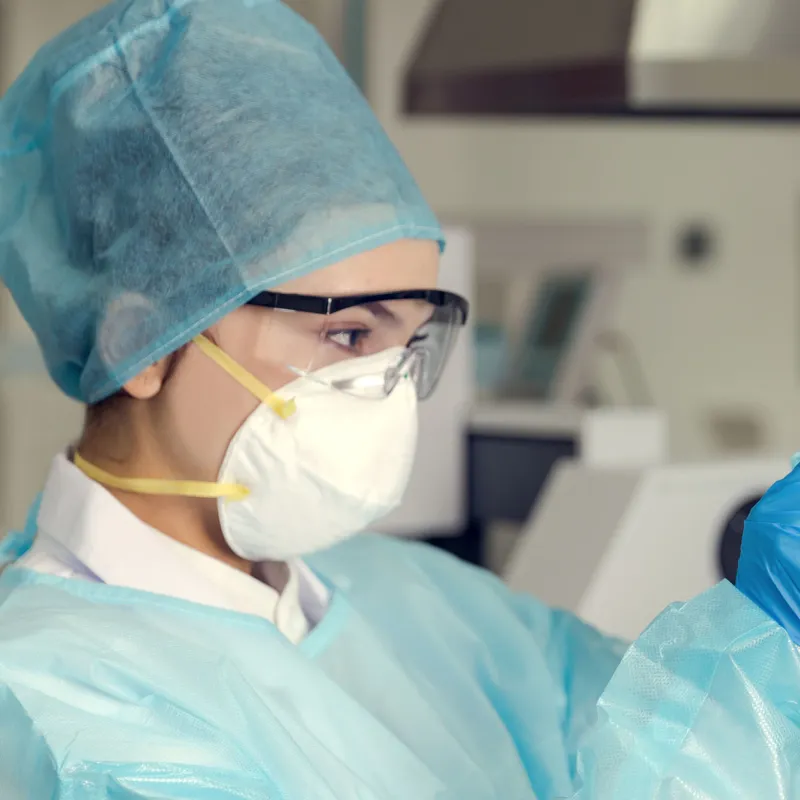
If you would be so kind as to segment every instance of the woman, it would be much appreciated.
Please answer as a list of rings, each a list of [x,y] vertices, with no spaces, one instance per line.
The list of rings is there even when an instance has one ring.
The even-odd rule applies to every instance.
[[[729,585],[666,615],[622,658],[625,648],[570,617],[509,593],[497,580],[419,545],[357,535],[399,502],[413,460],[417,400],[431,394],[468,309],[463,299],[435,289],[442,231],[368,108],[313,30],[275,0],[118,0],[45,46],[0,105],[0,274],[35,332],[54,381],[88,406],[85,431],[71,452],[58,456],[24,532],[6,538],[0,590],[0,775],[3,798],[142,798],[375,799],[616,797],[744,797],[755,786],[765,797],[790,784],[800,739],[784,708],[767,721],[781,736],[764,742],[764,718],[747,715],[764,697],[792,696],[798,671],[717,676],[744,640],[792,662],[787,634]]]

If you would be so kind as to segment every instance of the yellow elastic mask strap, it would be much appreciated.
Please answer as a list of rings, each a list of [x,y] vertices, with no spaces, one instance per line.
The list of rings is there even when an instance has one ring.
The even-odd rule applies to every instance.
[[[107,487],[142,495],[181,496],[196,498],[217,499],[222,498],[233,501],[241,501],[249,496],[249,489],[241,485],[178,480],[128,478],[122,478],[111,474],[89,463],[77,453],[74,453],[74,464],[88,477],[98,483]]]
[[[270,408],[283,419],[287,419],[295,413],[296,405],[293,399],[285,400],[281,398],[203,335],[198,335],[193,341],[200,348],[202,352],[210,358],[241,385],[264,404]]]

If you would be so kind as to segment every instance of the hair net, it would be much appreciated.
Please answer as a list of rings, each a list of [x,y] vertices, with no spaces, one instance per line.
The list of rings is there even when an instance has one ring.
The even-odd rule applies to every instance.
[[[400,238],[442,239],[441,229],[410,175],[355,85],[313,28],[277,0],[116,0],[45,45],[0,103],[0,274],[38,339],[53,380],[69,395],[91,403],[110,395],[147,365],[182,346],[198,333],[266,288]]]

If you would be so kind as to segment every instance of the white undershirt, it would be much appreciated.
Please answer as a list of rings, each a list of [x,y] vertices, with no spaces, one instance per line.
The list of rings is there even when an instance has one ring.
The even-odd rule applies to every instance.
[[[288,563],[288,581],[280,594],[266,582],[275,565],[262,565],[254,571],[264,580],[249,575],[174,540],[142,522],[105,489],[87,477],[63,454],[54,460],[44,491],[38,519],[38,533],[30,551],[16,565],[46,574],[97,582],[158,594],[237,612],[256,615],[269,620],[292,642],[298,643],[323,617],[329,603],[329,593],[324,585],[301,560]]]

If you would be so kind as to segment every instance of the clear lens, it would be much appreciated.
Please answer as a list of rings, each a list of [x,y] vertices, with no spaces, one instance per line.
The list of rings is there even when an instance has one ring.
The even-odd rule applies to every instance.
[[[302,376],[317,379],[336,389],[363,397],[386,397],[404,377],[413,380],[420,400],[428,397],[436,386],[463,321],[456,308],[435,306],[424,300],[397,299],[378,302],[367,302],[328,315],[275,308],[262,308],[263,312],[270,315],[269,334],[269,350],[273,355],[279,353],[287,374],[285,383]]]

